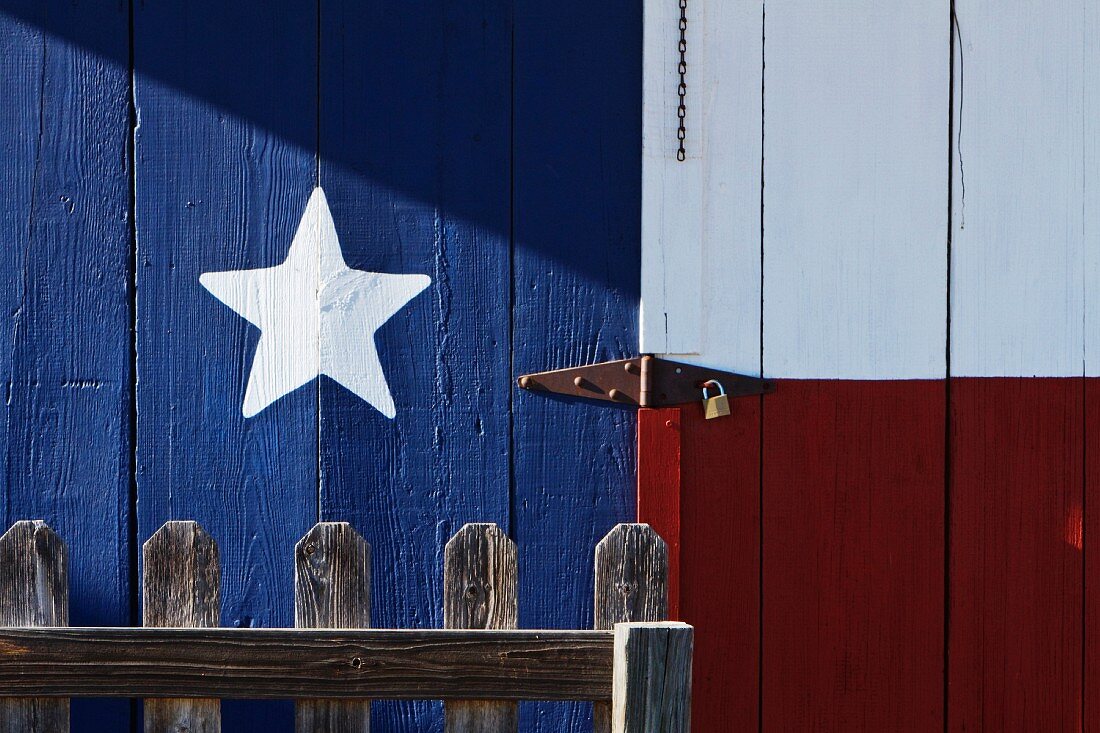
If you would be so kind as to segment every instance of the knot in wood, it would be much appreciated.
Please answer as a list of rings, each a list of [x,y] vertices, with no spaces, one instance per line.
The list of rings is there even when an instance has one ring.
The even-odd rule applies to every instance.
[[[305,554],[310,555],[314,554],[317,548],[314,542],[310,542],[305,545],[304,550]]]
[[[364,663],[361,657],[354,657],[349,661],[350,666],[356,669],[361,669]]]

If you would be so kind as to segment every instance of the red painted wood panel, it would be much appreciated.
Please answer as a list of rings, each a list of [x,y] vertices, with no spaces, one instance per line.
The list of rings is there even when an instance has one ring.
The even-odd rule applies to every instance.
[[[678,589],[679,617],[696,627],[695,663],[693,673],[693,729],[702,733],[756,730],[759,718],[759,614],[760,398],[732,400],[733,414],[727,418],[705,421],[700,404],[659,410],[642,410],[639,419],[639,520],[651,523],[666,540],[679,534]],[[679,505],[679,522],[674,515]]]
[[[949,693],[948,728],[958,731],[1044,731],[1081,729],[1083,580],[1082,537],[1084,388],[1082,379],[981,379],[952,379],[951,401]]]
[[[1083,640],[1085,647],[1083,716],[1085,723],[1084,730],[1090,733],[1100,733],[1100,538],[1100,454],[1100,379],[1089,378],[1084,380],[1084,399],[1085,421],[1084,425],[1085,481],[1083,512],[1084,531],[1082,538],[1085,573],[1084,583],[1085,605]]]
[[[763,618],[762,713],[764,730],[895,731],[928,731],[942,728],[944,621],[944,467],[945,383],[941,381],[813,381],[781,381],[776,393],[765,398],[763,420]],[[688,567],[695,557],[685,549],[683,565]]]

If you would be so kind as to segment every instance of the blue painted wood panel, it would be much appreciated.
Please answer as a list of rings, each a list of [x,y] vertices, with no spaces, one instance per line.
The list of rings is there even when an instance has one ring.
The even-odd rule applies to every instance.
[[[37,0],[0,5],[0,321],[0,380],[5,391],[0,439],[4,463],[0,522],[5,530],[16,519],[43,518],[66,540],[70,551],[71,623],[126,626],[131,620],[129,534],[130,512],[130,314],[128,294],[130,238],[128,148],[127,10],[114,3]],[[78,730],[116,733],[127,725],[130,706],[124,701],[74,703],[73,715],[84,720]]]
[[[275,266],[284,260],[316,176],[316,8],[310,4],[264,0],[169,0],[134,5],[136,129],[138,418],[137,457],[139,541],[145,541],[165,520],[197,519],[222,549],[222,625],[249,627],[293,626],[292,547],[317,518],[317,390],[315,382],[280,400],[254,418],[243,418],[242,401],[259,332],[199,285],[203,272]],[[293,716],[290,704],[224,703],[224,728],[236,731],[290,731]]]
[[[441,627],[443,549],[448,537],[467,521],[491,521],[507,526],[509,516],[510,340],[510,2],[503,0],[463,3],[327,0],[322,4],[320,115],[321,183],[329,198],[348,266],[369,271],[428,274],[433,284],[377,332],[376,340],[398,413],[393,421],[327,378],[320,385],[321,500],[324,519],[351,521],[374,547],[373,624],[383,627]],[[440,703],[375,703],[375,731],[441,731]]]
[[[620,4],[592,9],[571,1],[553,8],[521,0],[290,3],[255,0],[97,4],[0,0],[0,85],[16,105],[0,106],[0,177],[14,193],[1,205],[3,238],[26,245],[3,250],[8,348],[0,349],[0,375],[10,395],[0,440],[7,452],[5,519],[45,516],[73,546],[75,622],[128,623],[136,609],[139,546],[167,519],[197,519],[222,546],[223,626],[292,625],[292,545],[317,518],[351,521],[374,546],[374,623],[380,626],[439,627],[443,545],[465,521],[493,521],[510,528],[522,557],[522,624],[565,628],[591,624],[591,551],[613,523],[633,517],[633,413],[520,394],[513,381],[522,372],[628,355],[636,343],[640,153],[640,8]],[[289,394],[249,420],[240,411],[259,332],[198,284],[202,273],[282,264],[311,190],[319,182],[326,191],[348,267],[367,271],[427,274],[433,283],[378,331],[376,341],[398,412],[391,421],[325,376]],[[292,711],[287,704],[226,703],[226,730],[291,731]],[[441,730],[441,707],[431,702],[375,705],[377,731]],[[525,730],[582,730],[587,706],[525,705]],[[74,716],[74,730],[121,730],[140,721],[116,702],[113,716]]]
[[[641,156],[641,13],[636,4],[617,0],[606,2],[515,0],[514,93],[514,369],[516,374],[632,356],[637,348]],[[598,540],[616,523],[634,517],[635,413],[600,405],[551,399],[543,395],[514,392],[513,536],[520,550],[520,625],[526,627],[589,627],[592,622],[592,554]],[[591,730],[589,704],[527,705],[523,709],[520,730],[550,732]]]

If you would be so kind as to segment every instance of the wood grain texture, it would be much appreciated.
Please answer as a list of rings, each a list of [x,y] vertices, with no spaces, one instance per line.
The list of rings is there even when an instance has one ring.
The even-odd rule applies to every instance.
[[[311,3],[259,0],[234,2],[172,0],[133,6],[133,45],[136,116],[136,207],[137,473],[138,537],[144,540],[167,519],[194,518],[219,540],[224,572],[222,578],[223,622],[238,627],[290,626],[294,622],[289,563],[295,542],[317,521],[317,388],[314,382],[284,398],[254,418],[244,419],[241,408],[259,332],[198,284],[203,272],[274,266],[284,261],[316,177],[317,82],[317,7]],[[225,728],[243,733],[289,733],[293,726],[290,705],[239,703],[221,706]]]
[[[762,717],[764,730],[931,730],[943,726],[945,577],[944,468],[945,382],[905,382],[784,381],[764,400],[763,435]]]
[[[126,4],[59,0],[6,0],[0,10],[0,264],[0,384],[4,384],[3,417],[0,421],[0,449],[5,457],[0,490],[0,528],[29,517],[41,517],[68,539],[73,555],[68,571],[73,591],[72,618],[80,624],[130,624],[129,498],[130,342],[129,284],[131,279],[128,143],[128,9]],[[116,733],[130,724],[126,704],[82,702],[74,706],[75,716],[83,712],[88,733]]]
[[[863,379],[937,379],[945,376],[947,253],[946,162],[948,133],[950,37],[946,26],[951,8],[948,0],[891,5],[859,2],[857,23],[847,5],[799,0],[768,8],[765,31],[763,231],[763,367],[767,375],[784,378]]]
[[[955,66],[952,234],[952,375],[964,377],[1081,377],[1085,349],[1083,327],[1089,318],[1085,289],[1097,286],[1084,272],[1088,250],[1095,250],[1095,231],[1085,232],[1085,222],[1093,216],[1085,197],[1087,169],[1095,170],[1096,158],[1086,159],[1085,145],[1095,154],[1094,143],[1085,138],[1086,106],[1094,95],[1098,40],[1084,32],[1092,3],[1081,0],[1057,0],[1038,6],[1024,4],[1009,10],[994,0],[959,0],[952,5],[957,18]]]
[[[668,617],[669,552],[667,544],[650,526],[643,524],[617,524],[597,545],[594,555],[594,629],[613,629],[617,623],[632,622],[665,621]],[[610,733],[612,726],[612,708],[610,703],[596,703],[593,712],[593,732],[598,733]]]
[[[642,352],[696,354],[690,361],[753,374],[759,372],[761,241],[760,226],[764,1],[760,0],[733,3],[722,0],[694,0],[688,3],[687,161],[676,161],[678,31],[679,11],[677,3],[645,0],[643,89],[640,344]]]
[[[612,733],[688,733],[691,729],[691,680],[693,635],[691,626],[676,622],[659,623],[622,623],[615,626],[613,708]]]
[[[513,3],[512,67],[513,79],[513,353],[511,365],[514,375],[636,356],[638,327],[641,156],[640,152],[642,19],[638,3],[519,0]],[[593,547],[617,523],[635,517],[636,420],[634,411],[513,391],[513,460],[512,535],[520,548],[521,627],[586,628],[592,625]],[[521,729],[533,733],[589,733],[591,725],[586,705],[521,705]]]
[[[1088,377],[1084,382],[1084,443],[1085,473],[1081,528],[1082,560],[1084,564],[1084,599],[1083,638],[1084,648],[1082,730],[1088,733],[1100,732],[1100,686],[1093,683],[1100,678],[1100,634],[1095,631],[1100,623],[1100,542],[1092,538],[1100,537],[1100,380]]]
[[[637,513],[639,522],[649,524],[666,543],[668,554],[668,615],[670,619],[679,619],[680,603],[682,484],[681,453],[681,407],[640,409],[638,413],[638,426]]]
[[[0,539],[0,627],[23,626],[66,626],[69,621],[69,591],[66,548],[64,542],[42,521],[21,521],[14,524]],[[25,733],[69,733],[69,701],[28,697],[0,699],[0,730]]]
[[[511,1],[499,0],[472,3],[419,0],[388,4],[325,0],[320,6],[320,182],[327,193],[348,266],[369,271],[428,274],[433,284],[377,332],[375,340],[398,413],[392,422],[328,379],[319,384],[321,519],[351,521],[371,542],[378,569],[374,607],[375,624],[388,627],[440,627],[443,551],[447,538],[466,521],[492,521],[509,525],[511,290],[510,250],[511,206]],[[380,730],[411,733],[443,726],[439,703],[375,703],[374,726]]]
[[[220,572],[217,543],[195,521],[166,522],[143,546],[142,614],[145,627],[218,627],[220,619]],[[179,731],[192,731],[196,733],[221,733],[220,701],[215,699],[145,699],[144,710],[144,730],[148,733],[175,733]]]
[[[515,543],[494,523],[465,524],[448,542],[445,549],[444,584],[444,627],[450,629],[514,629],[518,623],[517,575],[518,562]],[[518,729],[518,707],[515,703],[471,700],[458,700],[445,702],[445,730],[449,733],[515,733]]]
[[[611,692],[613,633],[605,631],[517,630],[367,630],[86,628],[0,629],[0,647],[11,652],[0,657],[0,696],[96,696],[151,697],[185,693],[195,697],[250,698],[333,698],[557,700],[610,700]]]
[[[371,547],[350,524],[342,522],[323,522],[315,525],[295,546],[295,626],[299,628],[369,628],[371,624]],[[300,733],[370,733],[370,700],[352,701],[329,700],[301,700],[296,703],[296,730]]]
[[[716,730],[728,725],[737,730],[755,730],[759,719],[760,667],[761,477],[761,414],[773,396],[731,399],[731,417],[705,421],[701,404],[680,407],[681,451],[681,521],[684,528],[681,553],[681,619],[693,625],[696,642],[693,677],[693,721],[698,730]]]
[[[954,379],[951,388],[951,511],[949,695],[948,720],[950,730],[1076,730],[1081,727],[1083,630],[1082,517],[1084,396],[1082,378],[1072,379]]]

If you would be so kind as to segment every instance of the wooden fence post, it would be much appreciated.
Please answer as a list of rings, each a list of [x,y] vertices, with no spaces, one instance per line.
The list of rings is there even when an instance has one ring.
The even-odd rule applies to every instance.
[[[68,610],[67,550],[63,542],[43,521],[19,521],[0,538],[0,626],[68,626]],[[66,733],[69,729],[69,700],[54,698],[0,698],[0,730],[33,733]]]
[[[220,624],[220,579],[219,552],[216,542],[198,523],[191,521],[171,521],[164,524],[143,546],[143,624],[148,627],[181,627],[214,628]],[[182,730],[191,733],[218,733],[221,729],[220,701],[216,699],[186,698],[158,699],[144,700],[144,729],[146,733],[175,733]]]
[[[693,644],[693,628],[677,621],[653,623],[623,623],[615,625],[612,719],[612,733],[690,733],[691,671]]]
[[[594,629],[609,630],[619,623],[664,621],[668,614],[668,549],[666,544],[648,524],[617,524],[599,543],[595,551],[595,572]],[[593,733],[611,733],[611,705],[607,703],[595,703],[593,714]]]
[[[299,628],[370,628],[371,590],[371,547],[351,525],[345,522],[323,522],[317,524],[305,534],[295,547],[295,625]],[[370,700],[318,700],[299,700],[296,704],[296,732],[301,733],[370,733]]]
[[[450,629],[515,629],[518,622],[517,580],[517,552],[515,544],[495,523],[471,523],[463,526],[446,545],[444,569],[444,627]],[[518,708],[515,702],[464,700],[445,702],[445,733],[515,733],[518,728]]]

